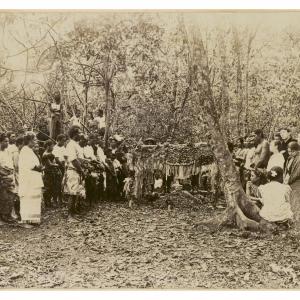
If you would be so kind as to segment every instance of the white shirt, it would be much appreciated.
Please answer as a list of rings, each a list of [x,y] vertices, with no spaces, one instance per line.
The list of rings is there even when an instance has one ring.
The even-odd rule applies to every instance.
[[[66,152],[66,148],[65,146],[61,146],[55,145],[52,152],[55,157],[61,162],[65,161]]]
[[[97,116],[97,117],[93,119],[97,122],[98,129],[101,129],[106,127],[106,123],[105,116],[101,117]]]
[[[290,201],[292,191],[290,186],[274,181],[272,181],[264,185],[259,186],[259,190],[262,196],[262,200],[263,206],[259,213],[261,217],[268,221],[272,222],[281,221],[292,218],[293,214],[291,210]]]
[[[133,154],[128,152],[128,153],[125,154],[125,156],[127,160],[127,164],[129,168],[129,170],[134,170],[133,155]]]
[[[82,147],[78,144],[78,149],[79,159],[84,159],[84,148]]]
[[[8,153],[9,153],[12,157],[14,153],[19,151],[17,146],[14,144],[9,144],[7,148]]]
[[[36,194],[36,188],[42,188],[43,186],[42,174],[43,173],[31,170],[36,166],[39,166],[40,164],[39,160],[35,153],[34,153],[32,149],[25,145],[20,151],[19,160],[19,184],[18,193],[20,197],[28,195]]]
[[[274,166],[281,167],[283,169],[285,161],[283,156],[282,153],[276,153],[272,155],[269,160],[267,167],[267,171],[270,171],[272,167],[276,167]]]
[[[161,188],[163,183],[163,181],[160,177],[160,179],[155,179],[154,188],[154,189]]]
[[[61,105],[60,104],[52,103],[51,104],[51,109],[55,112],[59,112],[61,109]]]
[[[73,168],[72,161],[75,161],[73,160],[77,159],[81,158],[80,148],[82,149],[79,145],[78,143],[73,140],[70,140],[67,145],[66,147],[66,151],[67,161],[69,167]],[[83,152],[82,155],[83,157]]]
[[[13,159],[12,154],[11,156],[7,148],[3,151],[0,151],[0,165],[4,167],[6,167],[10,169],[14,169]]]
[[[92,146],[88,145],[83,148],[84,157],[87,159],[97,160],[96,159],[96,158],[94,154],[94,150]]]
[[[103,150],[99,145],[97,148],[97,156],[100,161],[104,163],[105,163],[106,157]]]

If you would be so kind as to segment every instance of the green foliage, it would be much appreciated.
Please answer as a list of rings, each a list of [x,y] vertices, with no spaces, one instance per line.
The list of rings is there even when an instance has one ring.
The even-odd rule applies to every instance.
[[[1,126],[6,129],[20,129],[24,123],[31,127],[36,127],[47,118],[47,105],[56,91],[60,91],[65,105],[65,119],[76,109],[80,109],[87,123],[89,113],[99,107],[109,110],[109,115],[112,131],[138,140],[149,136],[163,142],[167,140],[180,143],[203,140],[208,126],[214,124],[204,124],[200,115],[203,105],[192,84],[195,72],[190,63],[192,54],[182,16],[175,15],[172,25],[163,15],[133,13],[131,14],[108,14],[104,17],[85,19],[75,18],[73,24],[65,29],[59,29],[71,16],[61,16],[57,19],[44,15],[40,17],[41,28],[36,27],[37,22],[25,17],[30,32],[38,32],[36,38],[32,40],[30,35],[24,36],[22,42],[27,48],[28,60],[25,79],[16,83],[16,77],[20,78],[20,73],[8,68],[9,55],[16,53],[13,49],[0,49],[0,75],[1,87],[0,106]],[[284,28],[280,31],[251,26],[237,26],[227,23],[222,25],[203,28],[199,31],[208,59],[208,75],[212,84],[214,99],[211,105],[216,111],[216,118],[220,119],[223,132],[229,139],[245,134],[258,127],[263,127],[267,134],[279,127],[294,122],[298,126],[299,102],[299,61],[300,39],[293,27]],[[20,15],[8,15],[0,20],[7,31],[12,30],[20,20]],[[38,85],[35,76],[39,76]]]

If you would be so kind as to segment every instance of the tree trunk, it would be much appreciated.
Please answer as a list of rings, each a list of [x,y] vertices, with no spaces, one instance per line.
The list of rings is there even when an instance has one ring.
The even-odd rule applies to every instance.
[[[231,155],[227,146],[227,142],[221,129],[220,118],[215,105],[213,90],[210,77],[210,67],[208,64],[209,59],[200,35],[193,33],[193,43],[192,54],[195,73],[194,76],[194,84],[198,94],[199,104],[201,107],[201,116],[205,122],[209,125],[208,129],[210,133],[210,142],[224,185],[224,191],[227,204],[227,209],[221,223],[235,223],[239,228],[244,229],[259,230],[261,218],[259,214],[259,209],[246,195],[242,187],[238,173]]]
[[[249,37],[247,47],[246,67],[245,86],[245,119],[244,123],[245,129],[244,128],[245,134],[248,134],[249,120],[249,78],[249,74],[250,56],[252,48],[252,43],[256,35],[256,31],[251,34],[249,34]]]
[[[246,134],[250,133],[248,131],[249,124],[248,119],[248,113],[249,107],[248,109],[249,103],[249,65],[250,57],[251,45],[250,40],[248,44],[247,55],[246,67],[245,86],[245,115],[244,126],[244,130],[245,134]]]
[[[242,187],[239,176],[223,135],[217,128],[213,127],[210,131],[211,135],[211,141],[212,150],[215,156],[224,184],[224,191],[227,204],[227,209],[222,222],[227,223],[235,223],[239,228],[246,229],[252,229],[257,230],[259,227],[259,223],[261,219],[259,215],[259,209],[253,202],[249,200]]]
[[[108,139],[110,134],[111,120],[111,110],[112,108],[110,94],[110,86],[109,82],[106,82],[105,85],[105,102],[106,106],[105,110],[106,122],[105,133],[104,137],[105,147],[109,146],[108,145]]]
[[[84,129],[87,124],[88,108],[88,94],[89,88],[88,83],[85,83],[84,90],[84,105],[83,118],[82,122],[83,121],[84,127]]]
[[[221,78],[222,82],[221,93],[221,106],[220,104],[221,110],[220,119],[221,129],[223,130],[223,134],[227,137],[229,137],[230,133],[230,129],[229,119],[230,121],[229,110],[230,105],[229,101],[228,88],[229,85],[227,76],[228,72],[228,65],[226,59],[226,46],[223,35],[222,37],[221,35],[219,39],[220,41],[220,52],[219,54],[221,58]]]
[[[238,36],[237,39],[237,50],[236,56],[237,54],[237,68],[236,72],[237,87],[236,85],[237,91],[238,103],[237,122],[237,133],[240,138],[241,134],[241,116],[243,108],[243,100],[242,81],[242,75],[241,56],[241,47],[240,42]]]

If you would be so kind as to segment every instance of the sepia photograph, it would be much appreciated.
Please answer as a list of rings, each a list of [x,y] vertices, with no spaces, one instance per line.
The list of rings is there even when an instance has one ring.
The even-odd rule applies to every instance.
[[[186,289],[191,290],[231,290],[300,289],[300,11],[283,11],[128,10],[55,10],[0,10],[0,290],[13,289],[69,290],[73,289],[146,290]]]

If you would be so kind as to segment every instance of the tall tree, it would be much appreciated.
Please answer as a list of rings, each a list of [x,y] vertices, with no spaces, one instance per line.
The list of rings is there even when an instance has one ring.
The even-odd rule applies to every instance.
[[[189,32],[189,37],[190,53],[192,58],[194,71],[194,76],[193,80],[194,88],[198,102],[201,107],[201,115],[208,125],[208,129],[211,136],[210,143],[222,177],[227,204],[227,208],[224,217],[223,222],[235,222],[239,228],[248,229],[259,229],[261,219],[258,207],[248,199],[243,189],[234,163],[228,148],[226,139],[221,128],[220,117],[216,105],[216,101],[211,78],[212,71],[209,62],[208,52],[201,36],[201,32],[195,28]]]

